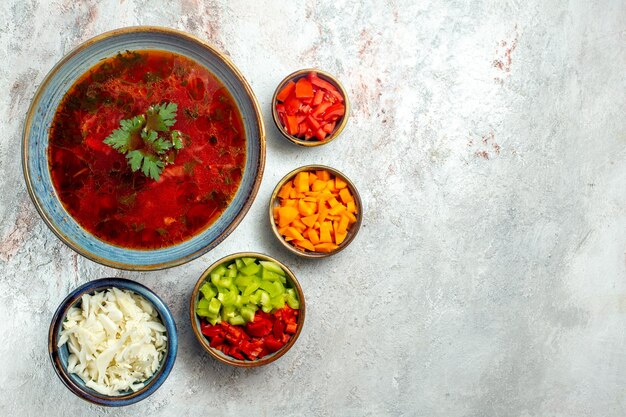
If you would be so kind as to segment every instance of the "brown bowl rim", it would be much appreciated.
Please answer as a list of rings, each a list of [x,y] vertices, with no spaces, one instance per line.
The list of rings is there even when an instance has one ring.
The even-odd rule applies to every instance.
[[[290,141],[297,145],[307,147],[314,147],[327,144],[337,138],[344,129],[348,121],[351,107],[346,89],[336,77],[329,73],[316,68],[308,68],[295,71],[284,78],[278,85],[273,94],[271,102],[272,109],[272,116],[274,123],[281,134]],[[305,140],[294,137],[287,132],[280,121],[276,108],[278,94],[289,81],[299,78],[310,72],[316,72],[320,77],[334,85],[340,92],[344,100],[345,108],[345,112],[339,124],[332,133],[325,141],[313,140]]]
[[[196,338],[207,353],[214,358],[225,364],[237,367],[246,368],[251,368],[266,365],[273,362],[283,356],[293,346],[300,335],[304,324],[306,312],[306,307],[304,295],[300,284],[294,274],[285,264],[273,257],[266,254],[255,252],[239,252],[222,257],[210,265],[202,274],[195,285],[190,298],[189,309],[191,325]],[[212,348],[206,338],[201,332],[198,325],[199,321],[196,319],[195,308],[199,294],[199,289],[209,275],[211,271],[219,265],[243,257],[252,257],[277,263],[287,273],[287,278],[296,290],[298,294],[300,305],[298,317],[298,326],[296,332],[282,348],[276,352],[268,355],[261,359],[252,361],[248,360],[238,360],[217,352],[216,349]]]
[[[269,209],[269,217],[270,225],[275,236],[286,249],[299,256],[311,259],[316,259],[325,258],[337,254],[343,250],[353,241],[361,227],[363,215],[363,206],[361,198],[357,188],[351,180],[347,176],[337,169],[328,166],[317,164],[310,164],[294,169],[283,177],[277,184],[274,189],[270,198]],[[331,252],[305,252],[298,249],[285,240],[280,234],[273,216],[273,209],[276,204],[279,192],[282,186],[300,172],[305,171],[311,171],[314,170],[329,170],[333,175],[338,176],[346,182],[355,200],[357,211],[357,221],[349,230],[347,238],[340,244],[338,248]]]

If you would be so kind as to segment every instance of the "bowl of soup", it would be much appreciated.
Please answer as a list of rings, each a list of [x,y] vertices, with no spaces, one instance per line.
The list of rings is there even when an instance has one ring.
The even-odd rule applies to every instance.
[[[249,84],[230,60],[205,42],[185,33],[158,27],[132,27],[105,33],[80,45],[63,58],[47,75],[36,93],[28,113],[23,134],[23,168],[29,194],[44,221],[63,242],[85,257],[111,267],[134,270],[161,269],[181,264],[202,255],[225,239],[247,213],[260,185],[265,159],[265,131],[258,103]]]

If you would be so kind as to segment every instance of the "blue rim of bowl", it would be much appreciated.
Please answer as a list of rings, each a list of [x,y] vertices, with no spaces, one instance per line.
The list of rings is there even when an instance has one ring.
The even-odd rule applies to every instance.
[[[202,274],[198,280],[192,292],[189,305],[190,320],[192,329],[198,341],[206,352],[219,361],[223,363],[237,367],[246,368],[250,368],[257,367],[269,364],[280,358],[291,349],[296,342],[300,335],[305,321],[306,311],[306,304],[303,290],[295,275],[285,264],[273,257],[262,253],[254,252],[238,252],[223,257],[211,264]],[[292,284],[298,295],[300,305],[298,318],[297,322],[298,326],[296,332],[289,340],[286,344],[277,351],[266,356],[260,359],[252,360],[239,360],[223,353],[217,349],[211,347],[206,337],[201,333],[200,326],[200,321],[195,313],[196,307],[199,297],[199,290],[202,285],[209,277],[211,271],[221,264],[232,261],[242,257],[252,257],[267,261],[271,261],[279,265],[287,273],[287,278]]]
[[[110,407],[126,406],[142,400],[154,393],[163,383],[167,378],[172,369],[177,355],[178,343],[177,331],[174,319],[168,307],[153,291],[138,282],[121,278],[101,278],[86,283],[74,290],[61,302],[52,319],[49,330],[48,341],[49,355],[56,373],[66,387],[80,398],[94,404]],[[80,301],[82,295],[113,287],[129,290],[147,299],[156,309],[167,331],[167,350],[158,371],[152,376],[148,384],[138,391],[118,396],[108,396],[100,394],[88,388],[81,387],[70,375],[61,359],[57,345],[63,323],[70,307]]]
[[[145,271],[165,269],[180,265],[191,261],[203,255],[218,245],[230,235],[243,219],[249,210],[258,192],[262,180],[266,157],[266,133],[259,103],[250,85],[234,64],[229,58],[206,42],[199,38],[184,32],[168,28],[155,26],[131,26],[106,32],[92,38],[80,44],[64,56],[57,63],[49,72],[39,86],[31,102],[24,125],[22,137],[22,168],[28,192],[40,216],[51,231],[65,244],[79,254],[97,263],[114,268],[133,271]],[[259,156],[255,167],[246,167],[246,169],[256,169],[256,174],[252,187],[241,208],[227,227],[208,244],[186,255],[165,262],[142,264],[125,263],[112,260],[92,252],[79,245],[63,232],[59,226],[43,207],[40,199],[35,192],[29,169],[29,154],[28,147],[31,128],[35,117],[35,111],[44,92],[53,78],[69,60],[92,45],[107,39],[128,34],[149,32],[180,37],[184,40],[194,43],[206,49],[211,53],[219,57],[241,84],[251,102],[254,113],[255,121],[258,125],[259,145]],[[197,237],[201,235],[212,227],[208,228],[191,238]],[[86,233],[99,240],[96,236],[86,231]],[[57,199],[55,190],[50,191]],[[72,217],[66,213],[68,218]]]

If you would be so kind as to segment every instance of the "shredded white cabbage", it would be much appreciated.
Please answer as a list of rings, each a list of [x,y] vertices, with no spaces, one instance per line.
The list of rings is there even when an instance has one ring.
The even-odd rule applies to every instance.
[[[87,386],[104,395],[114,396],[121,395],[129,389],[135,391],[144,387],[143,382],[152,376],[157,370],[167,347],[166,329],[161,322],[155,309],[145,298],[130,291],[112,288],[102,292],[82,296],[80,307],[73,307],[68,310],[58,344],[59,348],[67,343],[70,354],[68,360],[68,372],[77,374]]]

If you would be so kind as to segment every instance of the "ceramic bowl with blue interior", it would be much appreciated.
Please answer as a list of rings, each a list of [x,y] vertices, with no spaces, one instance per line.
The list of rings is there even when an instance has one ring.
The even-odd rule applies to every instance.
[[[226,238],[242,220],[252,203],[260,185],[265,162],[265,131],[258,103],[250,86],[235,66],[222,54],[201,40],[187,34],[170,29],[154,27],[130,27],[102,34],[80,45],[64,57],[48,74],[34,96],[24,127],[22,156],[23,168],[28,191],[40,215],[53,232],[66,244],[80,254],[96,262],[116,268],[132,270],[152,270],[172,267],[189,261],[207,252]],[[127,50],[161,50],[184,56],[205,67],[218,78],[231,94],[242,116],[246,140],[246,160],[240,184],[232,200],[218,219],[203,231],[189,239],[173,246],[151,250],[130,249],[113,245],[99,239],[84,229],[68,214],[56,193],[49,170],[48,155],[49,130],[57,108],[66,93],[79,78],[102,59],[109,58]]]
[[[113,407],[129,405],[142,400],[154,393],[163,383],[167,378],[174,364],[177,352],[178,342],[177,331],[173,317],[170,311],[163,301],[152,291],[143,285],[131,280],[119,278],[104,278],[89,282],[72,291],[61,303],[54,315],[49,330],[48,343],[49,355],[58,376],[66,387],[80,398],[89,402],[100,405]],[[84,381],[78,375],[68,372],[68,364],[69,352],[67,344],[57,347],[61,331],[69,309],[74,306],[80,306],[81,298],[84,294],[91,294],[109,289],[113,287],[131,291],[143,297],[153,306],[166,329],[167,347],[157,371],[148,380],[144,381],[144,387],[135,392],[129,391],[117,396],[111,396],[103,395],[86,386]]]

